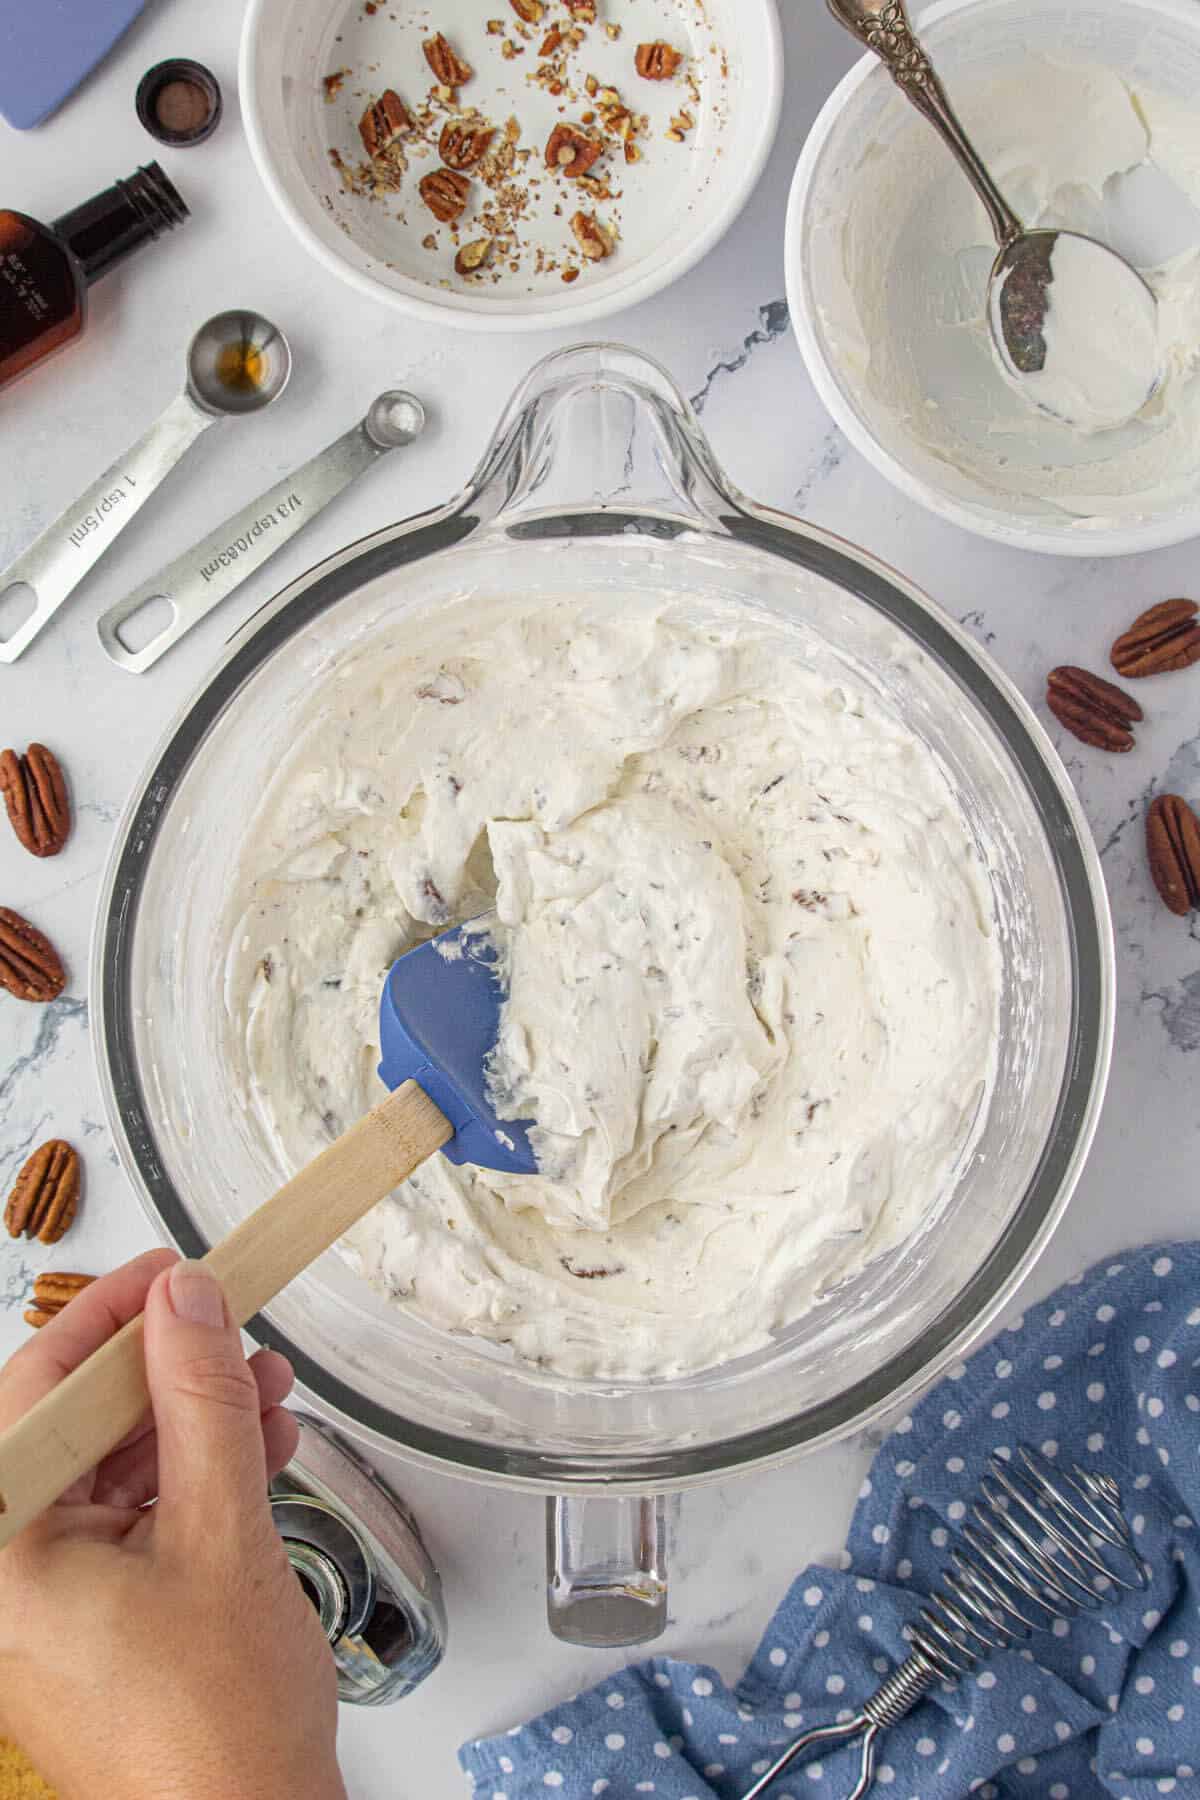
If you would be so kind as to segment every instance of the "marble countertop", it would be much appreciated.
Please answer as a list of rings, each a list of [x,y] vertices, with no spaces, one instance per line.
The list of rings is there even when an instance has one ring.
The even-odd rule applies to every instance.
[[[6,1189],[29,1149],[53,1133],[75,1140],[88,1162],[87,1202],[65,1252],[3,1240],[0,1250],[0,1356],[22,1340],[21,1306],[34,1272],[47,1265],[102,1271],[154,1241],[110,1147],[89,1047],[86,969],[93,906],[115,823],[128,790],[166,724],[204,676],[229,632],[277,587],[345,542],[448,497],[471,469],[510,391],[535,358],[574,334],[506,339],[442,331],[375,306],[309,260],[268,207],[244,145],[235,90],[238,0],[176,0],[149,9],[96,76],[46,127],[22,135],[1,126],[6,204],[49,218],[157,152],[133,115],[138,75],[166,55],[191,55],[214,67],[226,92],[226,119],[207,146],[160,156],[194,208],[190,224],[94,292],[88,337],[0,399],[0,567],[171,399],[191,330],[212,311],[249,303],[281,322],[292,340],[296,367],[290,394],[263,417],[212,431],[43,639],[1,678],[4,744],[46,740],[67,764],[78,805],[78,829],[62,857],[39,863],[0,836],[0,900],[30,915],[60,945],[72,975],[66,996],[45,1009],[0,996],[0,1181]],[[683,283],[606,327],[665,361],[692,399],[731,477],[753,496],[831,528],[896,564],[970,628],[1039,707],[1047,669],[1069,659],[1100,667],[1110,637],[1148,603],[1198,587],[1193,546],[1113,562],[1038,558],[977,540],[927,515],[883,483],[833,428],[804,373],[783,302],[782,223],[790,171],[813,116],[854,52],[820,7],[785,7],[788,72],[783,125],[766,174],[731,234]],[[1180,675],[1141,690],[1150,716],[1131,755],[1107,758],[1066,738],[1061,747],[1101,848],[1119,936],[1119,1010],[1115,1069],[1096,1144],[1064,1223],[1028,1285],[1028,1299],[1118,1246],[1194,1232],[1197,1129],[1194,1051],[1200,1050],[1200,924],[1171,919],[1157,902],[1144,867],[1141,821],[1146,798],[1161,788],[1200,795],[1200,681]],[[341,1751],[354,1800],[464,1792],[453,1754],[462,1738],[504,1727],[606,1672],[619,1658],[556,1645],[544,1627],[542,1513],[539,1501],[396,1464],[387,1471],[421,1518],[446,1582],[452,1642],[444,1667],[408,1702],[381,1711],[342,1709]],[[430,402],[433,424],[417,450],[368,476],[147,677],[131,677],[107,664],[93,631],[96,616],[207,527],[344,429],[382,385],[411,385]],[[739,1670],[796,1567],[837,1553],[873,1445],[861,1440],[776,1471],[688,1494],[674,1521],[671,1628],[659,1647]]]

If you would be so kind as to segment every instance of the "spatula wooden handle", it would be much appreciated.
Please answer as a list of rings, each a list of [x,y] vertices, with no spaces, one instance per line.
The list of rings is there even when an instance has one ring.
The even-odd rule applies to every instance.
[[[416,1083],[409,1080],[275,1193],[203,1259],[221,1282],[234,1319],[241,1326],[454,1133],[443,1114]],[[140,1420],[148,1405],[141,1319],[139,1315],[0,1437],[0,1548],[57,1499],[74,1480],[97,1465]]]

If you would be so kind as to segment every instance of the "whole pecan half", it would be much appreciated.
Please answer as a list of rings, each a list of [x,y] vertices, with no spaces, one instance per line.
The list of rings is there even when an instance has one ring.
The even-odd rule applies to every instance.
[[[400,136],[413,129],[414,121],[406,105],[394,90],[388,88],[375,103],[367,108],[359,122],[359,132],[368,157],[373,158],[385,153]]]
[[[538,24],[545,13],[545,6],[542,0],[509,0],[510,7],[526,24]]]
[[[1148,809],[1146,825],[1147,854],[1152,878],[1162,901],[1172,913],[1182,917],[1200,904],[1200,822],[1187,802],[1177,795],[1167,794],[1156,798]]]
[[[96,1278],[89,1275],[59,1271],[40,1274],[35,1279],[31,1305],[24,1313],[25,1322],[40,1330]]]
[[[573,179],[585,174],[599,158],[603,149],[603,141],[581,128],[565,122],[554,125],[547,142],[545,156],[547,167]]]
[[[1200,625],[1196,624],[1197,603],[1179,597],[1159,603],[1140,614],[1131,627],[1114,642],[1110,654],[1112,666],[1126,678],[1139,678],[1184,668],[1200,660]]]
[[[418,191],[429,210],[442,222],[451,222],[460,217],[465,207],[471,184],[464,174],[443,167],[425,174],[418,183]]]
[[[64,1236],[74,1220],[79,1200],[81,1171],[78,1153],[66,1141],[54,1139],[44,1143],[31,1154],[19,1172],[5,1208],[5,1223],[10,1237],[37,1238],[46,1245],[56,1243]]]
[[[482,159],[495,135],[495,128],[482,123],[465,120],[448,121],[440,133],[439,152],[443,163],[452,170],[459,171],[470,169]]]
[[[458,56],[443,34],[439,33],[424,40],[422,47],[429,66],[437,82],[443,86],[456,89],[471,79],[473,72],[472,67]]]
[[[584,256],[589,260],[601,260],[609,255],[613,247],[612,239],[604,228],[599,224],[594,215],[579,211],[570,219],[570,226]]]
[[[635,66],[638,74],[645,79],[659,81],[672,79],[682,60],[682,54],[663,40],[638,44],[635,55]]]
[[[1080,740],[1095,747],[1115,752],[1125,752],[1134,748],[1135,738],[1129,727],[1143,718],[1143,711],[1138,703],[1113,684],[1079,667],[1065,665],[1051,671],[1047,679],[1047,706],[1057,719]]]
[[[0,906],[0,983],[18,998],[34,1002],[46,1002],[54,999],[65,989],[66,977],[61,958],[45,935],[12,909]]]
[[[13,830],[24,847],[39,858],[57,855],[66,843],[71,827],[70,804],[62,769],[53,753],[40,743],[32,743],[22,757],[12,748],[0,753],[0,788]]]

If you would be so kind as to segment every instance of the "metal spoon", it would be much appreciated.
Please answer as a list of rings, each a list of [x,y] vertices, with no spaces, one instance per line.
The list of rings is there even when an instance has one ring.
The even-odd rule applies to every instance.
[[[0,575],[0,610],[7,601],[32,600],[32,609],[7,636],[0,622],[0,662],[13,663],[47,624],[199,436],[220,418],[254,413],[273,402],[287,385],[292,361],[285,336],[268,320],[255,312],[238,310],[215,315],[202,326],[189,345],[185,388],[143,436],[103,474]]]
[[[310,460],[255,499],[100,617],[98,627],[101,643],[110,659],[129,672],[143,672],[292,538],[329,502],[387,451],[412,444],[425,426],[425,411],[418,398],[402,390],[387,390],[375,398],[363,419]],[[161,620],[164,607],[171,616]]]
[[[1157,300],[1140,273],[1109,247],[1084,234],[1043,228],[1026,230],[993,181],[952,108],[925,49],[914,34],[902,0],[826,0],[834,18],[879,57],[902,92],[934,127],[958,162],[984,206],[999,247],[988,282],[988,326],[1005,375],[1032,405],[1090,431],[1114,428],[1134,417],[1158,388],[1163,374],[1157,335]],[[1053,312],[1053,341],[1073,341],[1079,354],[1072,358],[1068,381],[1042,382],[1047,360],[1047,327]],[[1120,325],[1108,338],[1120,351],[1109,356],[1094,331],[1089,344],[1089,318],[1099,324],[1104,313]],[[1070,288],[1055,295],[1055,251],[1062,245],[1069,253]]]

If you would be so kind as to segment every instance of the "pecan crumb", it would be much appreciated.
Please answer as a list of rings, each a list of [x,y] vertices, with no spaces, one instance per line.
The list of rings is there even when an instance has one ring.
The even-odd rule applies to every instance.
[[[587,1267],[577,1265],[571,1257],[564,1255],[559,1258],[561,1264],[568,1273],[578,1279],[589,1280],[613,1277],[624,1272],[624,1265]]]
[[[598,222],[595,215],[579,211],[574,214],[570,221],[570,227],[585,257],[592,261],[599,261],[611,254],[613,243],[610,231]]]
[[[464,277],[481,272],[489,261],[492,249],[492,239],[482,238],[463,245],[456,255],[454,264],[455,272]]]

